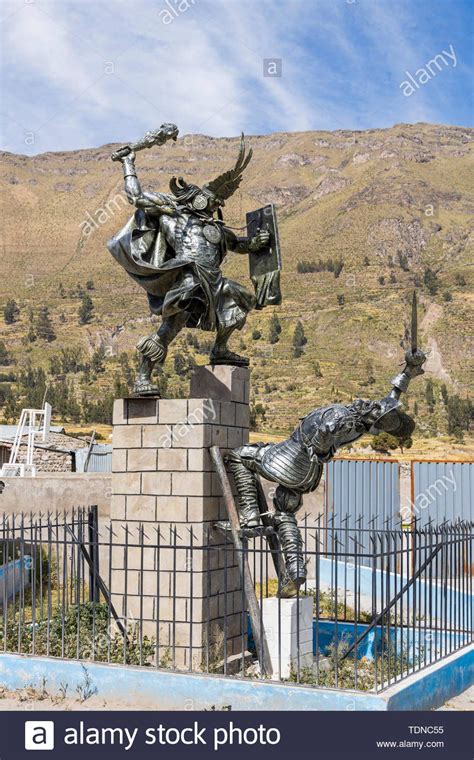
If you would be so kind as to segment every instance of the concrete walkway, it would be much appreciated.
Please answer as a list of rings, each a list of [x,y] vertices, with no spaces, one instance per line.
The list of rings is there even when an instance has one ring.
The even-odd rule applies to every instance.
[[[444,706],[437,710],[466,711],[474,711],[474,686],[468,689],[464,692],[446,702]]]

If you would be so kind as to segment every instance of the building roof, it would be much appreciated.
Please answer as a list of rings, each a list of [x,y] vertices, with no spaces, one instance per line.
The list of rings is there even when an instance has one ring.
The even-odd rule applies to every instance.
[[[18,425],[14,425],[0,424],[0,440],[13,441],[15,438],[18,429]],[[64,433],[64,426],[50,426],[50,433]],[[28,434],[29,430],[29,426],[25,426],[25,434]]]
[[[89,456],[89,449],[82,449],[75,452],[75,464],[76,472],[111,472],[112,468],[112,455],[113,447],[109,444],[94,444]]]
[[[34,448],[47,448],[66,452],[70,452],[89,447],[89,441],[85,439],[79,438],[66,434],[63,427],[51,427],[49,433],[44,441],[39,435],[35,439]],[[13,444],[18,427],[13,425],[0,425],[0,444],[12,445]],[[28,428],[25,428],[25,433],[22,439],[22,445],[27,445]]]

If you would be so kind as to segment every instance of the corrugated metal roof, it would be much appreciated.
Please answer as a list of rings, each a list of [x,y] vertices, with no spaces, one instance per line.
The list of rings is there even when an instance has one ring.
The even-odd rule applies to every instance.
[[[18,425],[12,425],[0,424],[0,440],[10,441],[15,439],[16,434],[18,430]],[[59,434],[64,433],[64,427],[60,426],[50,426],[50,432]],[[29,430],[28,425],[24,429],[24,435],[28,434]]]
[[[363,528],[383,529],[393,527],[393,521],[399,519],[400,503],[400,490],[399,486],[400,468],[399,463],[373,460],[336,460],[329,462],[326,471],[326,504],[328,515],[333,514],[337,525],[343,520],[346,528],[354,527],[357,519],[362,517],[358,524]]]
[[[469,462],[457,462],[413,461],[413,511],[421,526],[426,525],[431,519],[434,524],[442,524],[445,520],[452,522],[459,520],[474,521],[474,464]]]
[[[400,510],[400,462],[369,460],[333,460],[326,465],[325,489],[326,507],[326,523],[330,529],[325,535],[329,544],[335,537],[343,542],[346,551],[353,551],[353,546],[349,547],[349,534],[346,529],[358,527],[368,532],[361,533],[359,539],[359,549],[370,553],[371,547],[369,531],[393,528],[398,523]]]
[[[76,472],[111,472],[112,468],[112,445],[106,444],[94,444],[88,462],[87,460],[88,452],[88,448],[78,450],[74,452],[75,456],[75,466]],[[87,470],[85,470],[86,462],[87,462]]]

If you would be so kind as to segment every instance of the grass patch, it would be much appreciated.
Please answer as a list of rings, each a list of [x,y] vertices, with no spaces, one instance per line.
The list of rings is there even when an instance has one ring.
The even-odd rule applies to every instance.
[[[336,606],[335,596],[333,592],[319,591],[319,600],[314,590],[300,591],[300,596],[313,596],[313,616],[322,619],[345,621],[351,622],[355,620],[355,609],[341,601],[338,601]],[[269,579],[263,584],[257,583],[255,587],[256,591],[257,599],[273,597],[277,596],[278,590],[278,581],[275,579]],[[356,622],[367,623],[371,622],[372,618],[371,613],[359,609]]]
[[[125,637],[120,632],[110,614],[108,605],[103,603],[86,602],[68,607],[63,616],[61,607],[54,609],[49,619],[34,623],[26,623],[23,615],[19,620],[19,612],[0,629],[0,646],[6,650],[24,654],[79,659],[135,665],[150,664],[155,654],[155,642],[147,636],[143,636],[140,644],[140,624],[129,625]]]

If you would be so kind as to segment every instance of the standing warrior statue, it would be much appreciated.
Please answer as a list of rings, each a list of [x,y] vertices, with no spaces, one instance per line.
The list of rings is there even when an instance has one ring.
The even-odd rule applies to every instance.
[[[244,172],[252,157],[251,148],[246,155],[243,133],[238,157],[234,167],[201,187],[173,177],[169,184],[171,193],[143,192],[135,171],[135,151],[176,138],[179,131],[174,124],[165,124],[155,132],[151,132],[133,146],[124,146],[112,155],[113,160],[122,162],[127,199],[138,210],[125,226],[108,244],[109,250],[130,276],[147,291],[151,313],[162,316],[162,322],[157,332],[141,339],[137,345],[142,360],[134,389],[136,395],[158,394],[158,390],[151,377],[155,365],[164,363],[169,345],[183,327],[194,327],[217,332],[210,356],[211,363],[248,366],[248,359],[229,350],[227,344],[232,333],[243,326],[250,309],[280,302],[277,272],[261,273],[261,265],[254,280],[256,297],[238,283],[222,276],[220,266],[228,250],[244,254],[269,254],[272,227],[265,229],[256,228],[251,236],[237,237],[223,222],[222,208],[239,186]],[[276,237],[274,247],[279,244]]]
[[[295,516],[302,504],[302,495],[315,490],[321,479],[324,463],[332,459],[339,448],[358,439],[367,432],[376,435],[383,431],[403,440],[410,437],[415,427],[415,421],[400,409],[402,392],[406,392],[411,379],[424,373],[422,366],[427,357],[416,345],[416,297],[414,293],[412,311],[412,346],[406,353],[404,369],[391,380],[392,390],[382,400],[368,401],[357,399],[348,405],[333,404],[313,410],[305,417],[287,440],[277,444],[248,444],[235,449],[226,456],[226,463],[234,478],[238,495],[241,527],[251,534],[260,531],[262,511],[266,516],[266,522],[276,531],[285,561],[285,568],[281,582],[280,596],[293,596],[304,582],[306,575],[302,540]],[[258,476],[278,484],[274,499],[274,511],[269,518],[266,506],[261,503]]]

